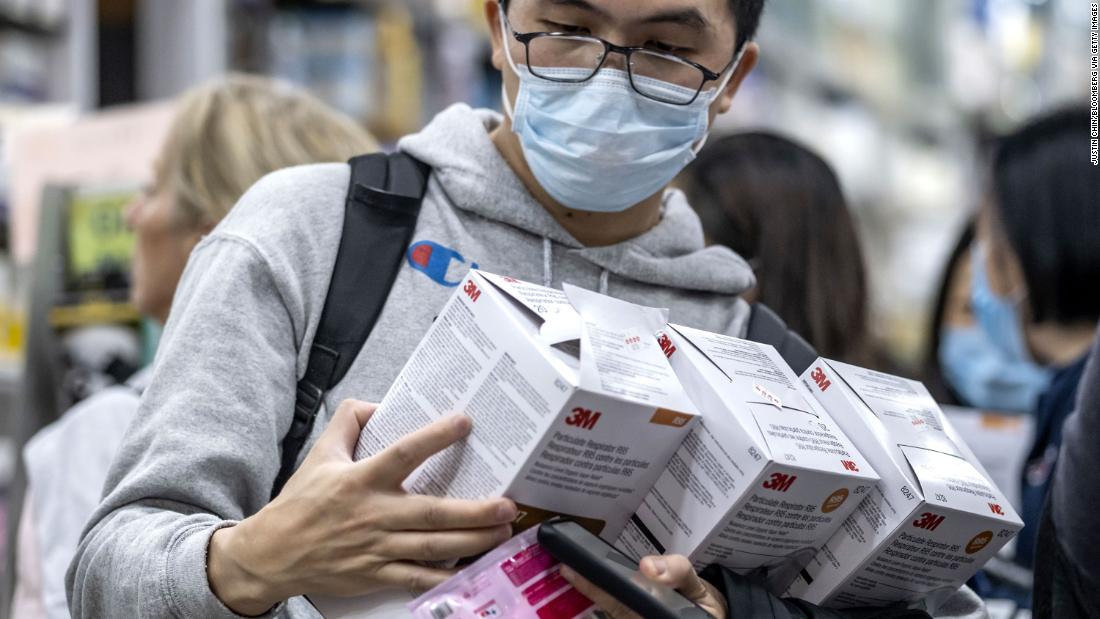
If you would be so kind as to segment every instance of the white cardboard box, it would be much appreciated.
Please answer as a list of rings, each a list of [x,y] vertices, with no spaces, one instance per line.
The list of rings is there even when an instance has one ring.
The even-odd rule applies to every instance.
[[[471,271],[440,313],[361,434],[355,458],[368,457],[407,434],[444,415],[462,411],[474,420],[470,437],[430,459],[406,480],[405,489],[416,493],[463,498],[510,497],[519,507],[518,531],[557,514],[568,515],[613,542],[695,420],[695,410],[658,345],[656,335],[667,319],[666,311],[642,307],[567,285],[564,292],[478,271]]]
[[[820,359],[801,376],[804,382],[835,418],[880,475],[881,481],[788,589],[788,594],[819,604],[840,607],[908,602],[933,612],[1024,526],[1002,493],[994,485],[921,383],[829,360]]]
[[[739,571],[768,567],[768,586],[780,593],[847,517],[879,478],[836,424],[806,390],[773,347],[671,324],[664,344],[674,370],[700,412],[700,418],[616,544],[635,559],[648,554],[671,552],[687,555],[698,568],[716,562]]]

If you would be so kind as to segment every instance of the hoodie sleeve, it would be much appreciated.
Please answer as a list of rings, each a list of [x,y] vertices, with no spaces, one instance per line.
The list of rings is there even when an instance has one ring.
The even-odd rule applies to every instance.
[[[296,378],[297,343],[302,332],[280,291],[284,289],[259,250],[248,240],[216,231],[197,246],[181,281],[159,351],[153,379],[109,473],[103,501],[91,518],[66,577],[72,617],[237,617],[211,592],[206,575],[206,551],[212,533],[258,511],[266,502],[279,466],[279,443],[290,424]]]
[[[1096,498],[1100,491],[1100,449],[1097,445],[1097,438],[1100,434],[1100,328],[1079,385],[1075,412],[1066,420],[1062,435],[1063,440],[1053,483],[1038,532],[1037,561],[1035,572],[1035,591],[1036,617],[1093,616],[1100,612],[1100,598],[1095,593],[1100,587],[1100,533],[1096,526]]]

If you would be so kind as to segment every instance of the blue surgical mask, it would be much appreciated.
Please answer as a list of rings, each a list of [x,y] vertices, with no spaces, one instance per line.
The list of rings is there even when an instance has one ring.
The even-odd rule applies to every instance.
[[[1010,360],[978,324],[965,327],[948,327],[941,336],[939,347],[939,360],[947,381],[965,404],[979,409],[1025,413],[1034,410],[1038,398],[1049,386],[1051,374],[1049,370],[1029,361]]]
[[[980,243],[971,249],[971,280],[970,301],[976,324],[966,327],[953,327],[946,329],[941,339],[939,357],[947,380],[968,405],[985,409],[1026,412],[1033,409],[1039,395],[1049,386],[1051,371],[1036,364],[1028,351],[1018,310],[1019,300],[1002,296],[991,289],[986,268],[986,249]]]
[[[595,212],[621,212],[657,193],[693,160],[708,134],[710,105],[727,84],[741,57],[731,65],[717,88],[700,94],[691,105],[674,105],[648,99],[633,91],[627,72],[604,67],[589,81],[578,83],[555,82],[532,75],[526,66],[515,64],[508,45],[504,45],[508,62],[520,81],[514,109],[504,91],[503,102],[533,175],[550,196],[567,208]],[[666,90],[671,98],[694,94],[694,90],[658,80],[648,80],[651,90]],[[549,68],[563,77],[584,78],[591,70],[578,68]],[[501,19],[505,33],[511,31],[502,12]]]
[[[970,250],[971,272],[970,300],[972,312],[978,324],[991,339],[992,343],[1009,359],[1017,362],[1032,361],[1024,339],[1023,324],[1017,308],[1022,300],[1022,295],[1003,296],[992,290],[988,276],[988,249],[984,243],[976,242]]]

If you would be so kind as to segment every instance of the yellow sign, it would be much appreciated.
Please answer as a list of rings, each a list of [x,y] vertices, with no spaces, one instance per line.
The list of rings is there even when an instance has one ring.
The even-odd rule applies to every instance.
[[[112,272],[128,272],[135,237],[125,224],[124,217],[125,206],[136,196],[132,190],[122,191],[77,192],[72,198],[69,210],[67,238],[69,274],[78,281]]]

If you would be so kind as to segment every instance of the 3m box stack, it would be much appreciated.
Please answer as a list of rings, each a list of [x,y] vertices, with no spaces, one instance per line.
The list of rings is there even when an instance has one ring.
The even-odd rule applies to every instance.
[[[933,611],[1022,528],[1021,520],[982,469],[921,383],[821,358],[801,376],[805,384],[837,421],[883,479],[789,587],[788,594],[819,604],[842,607],[909,602]]]
[[[866,495],[878,479],[874,471],[827,413],[806,390],[773,347],[671,324],[662,343],[677,375],[701,415],[616,544],[633,557],[669,552],[687,555],[698,567],[716,562],[742,572],[766,566],[770,588],[781,592]]]

